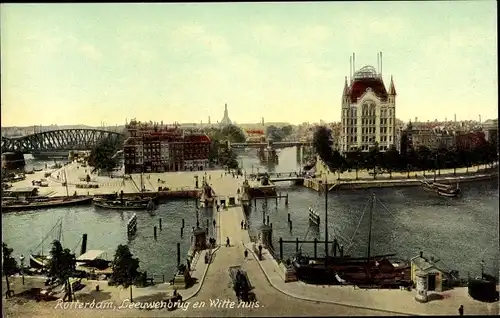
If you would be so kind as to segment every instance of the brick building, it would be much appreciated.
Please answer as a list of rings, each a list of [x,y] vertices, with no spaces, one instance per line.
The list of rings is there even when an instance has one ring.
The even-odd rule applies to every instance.
[[[123,146],[124,155],[125,173],[152,172],[182,171],[191,170],[202,170],[208,168],[208,157],[211,141],[207,135],[198,133],[194,133],[186,134],[178,125],[170,126],[154,123],[142,123],[134,120],[125,126],[129,135]]]
[[[476,131],[478,132],[458,133],[455,137],[457,149],[461,149],[470,151],[479,146],[486,143],[485,133],[480,131]]]

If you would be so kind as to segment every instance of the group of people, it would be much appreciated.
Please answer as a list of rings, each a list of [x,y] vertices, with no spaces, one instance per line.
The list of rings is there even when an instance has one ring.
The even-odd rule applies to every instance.
[[[245,229],[246,230],[248,226],[246,222],[244,220],[242,221],[241,222],[241,229]]]

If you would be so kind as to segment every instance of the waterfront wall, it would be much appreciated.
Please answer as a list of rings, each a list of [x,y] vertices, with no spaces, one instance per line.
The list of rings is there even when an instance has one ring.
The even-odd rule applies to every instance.
[[[418,178],[404,179],[398,178],[396,179],[374,180],[337,180],[333,182],[328,181],[328,187],[331,192],[334,189],[362,189],[388,187],[403,187],[420,186],[422,178]],[[494,172],[480,172],[473,175],[465,175],[449,176],[445,177],[441,176],[436,178],[436,182],[456,183],[460,183],[496,179],[498,176],[498,171]],[[324,181],[316,179],[304,179],[304,186],[316,191],[324,191]],[[434,181],[433,177],[429,176],[429,180]]]

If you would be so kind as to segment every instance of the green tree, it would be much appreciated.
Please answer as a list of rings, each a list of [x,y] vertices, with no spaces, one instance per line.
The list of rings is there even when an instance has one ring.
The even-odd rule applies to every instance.
[[[411,148],[404,154],[404,163],[406,167],[407,174],[407,178],[410,178],[410,172],[414,172],[414,168],[418,166],[418,160],[417,153],[413,147],[409,147]]]
[[[356,180],[358,180],[358,176],[359,168],[363,166],[364,166],[363,159],[364,155],[363,154],[359,148],[356,148],[352,155],[352,164],[354,165],[356,176]]]
[[[117,285],[121,285],[125,288],[130,287],[130,301],[133,301],[132,294],[132,285],[136,283],[141,276],[141,274],[138,269],[139,269],[139,258],[134,258],[128,246],[126,245],[119,245],[115,253],[113,262],[111,280],[112,284]]]
[[[431,160],[431,152],[429,148],[425,146],[419,146],[417,149],[417,166],[422,172],[423,170],[423,175],[425,178],[425,171],[429,169],[430,166],[431,168],[434,164],[430,165],[430,161],[434,159],[432,158]]]
[[[320,126],[316,128],[313,137],[313,147],[315,151],[326,165],[330,167],[332,164],[333,148],[332,150],[333,143],[333,139],[330,130],[324,126]]]
[[[377,168],[379,165],[380,158],[380,154],[379,147],[377,142],[375,142],[375,143],[370,149],[368,155],[368,160],[367,164],[369,169],[370,167],[373,171],[373,178],[375,181],[377,172]]]
[[[392,173],[395,167],[398,167],[400,164],[400,157],[399,153],[396,148],[395,145],[391,145],[387,151],[383,154],[383,166],[389,173],[391,180],[392,178]]]
[[[97,170],[110,171],[117,166],[117,159],[113,157],[119,149],[120,145],[118,141],[110,138],[107,138],[100,141],[91,151],[88,159],[88,163]]]
[[[48,276],[51,277],[56,278],[65,285],[66,293],[65,298],[68,297],[69,301],[72,301],[72,294],[70,285],[69,280],[75,271],[76,267],[76,260],[75,256],[68,248],[64,249],[61,244],[58,240],[53,240],[52,247],[50,253],[51,257],[49,265],[49,272]]]
[[[232,125],[225,126],[222,128],[221,133],[222,137],[224,138],[224,137],[232,143],[242,143],[246,141],[246,137],[245,134],[242,129],[235,125],[230,124]]]
[[[11,294],[12,292],[10,289],[9,277],[13,275],[18,272],[19,269],[16,260],[12,255],[13,249],[8,247],[8,246],[4,241],[2,244],[3,248],[2,257],[3,255],[2,269],[6,279],[7,291],[6,295],[7,299]]]

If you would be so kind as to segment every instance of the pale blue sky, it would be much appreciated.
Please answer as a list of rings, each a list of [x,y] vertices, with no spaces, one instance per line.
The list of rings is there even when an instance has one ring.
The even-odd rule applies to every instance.
[[[397,117],[405,121],[415,117],[424,120],[452,118],[455,112],[458,119],[497,118],[497,34],[496,1],[424,2],[349,2],[166,4],[37,4],[1,6],[1,108],[3,126],[43,124],[122,124],[127,119],[190,122],[207,122],[210,115],[212,122],[222,119],[224,103],[228,103],[230,119],[243,123],[258,122],[263,115],[266,121],[287,121],[292,123],[340,120],[340,108],[344,79],[349,73],[349,55],[356,52],[356,69],[368,64],[377,66],[377,52],[383,51],[383,76],[387,87],[392,74],[397,91]]]

